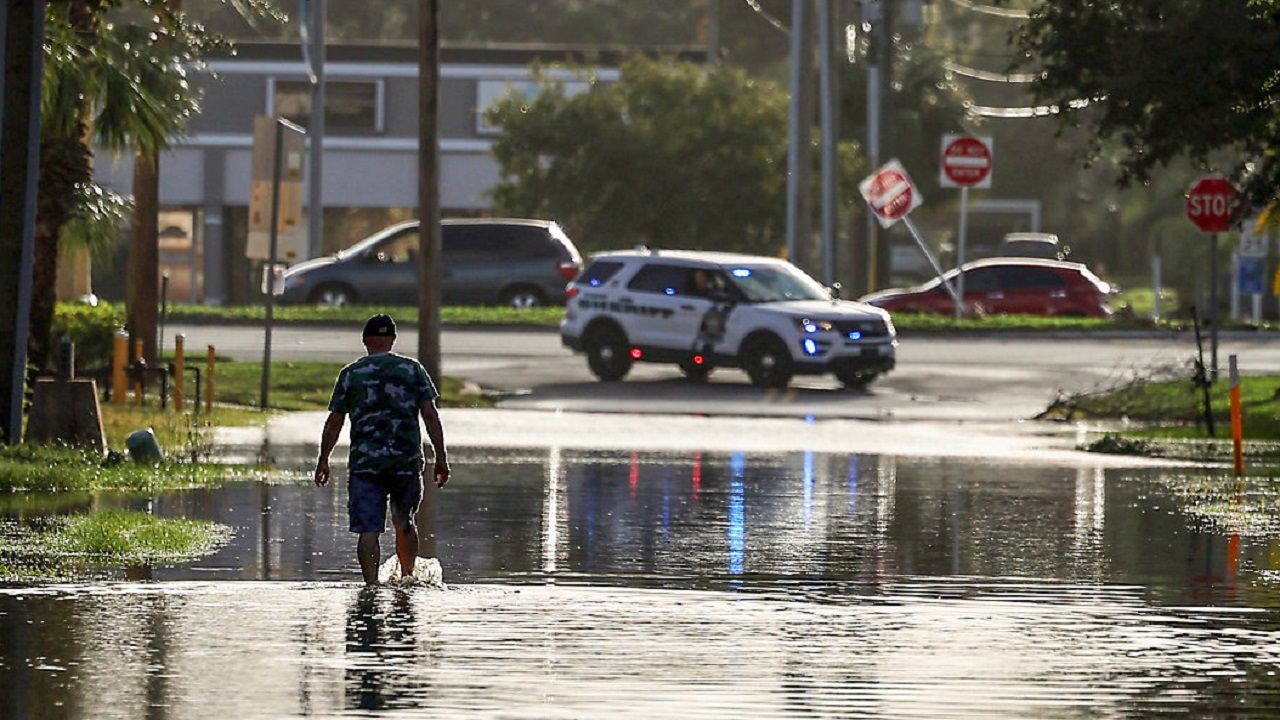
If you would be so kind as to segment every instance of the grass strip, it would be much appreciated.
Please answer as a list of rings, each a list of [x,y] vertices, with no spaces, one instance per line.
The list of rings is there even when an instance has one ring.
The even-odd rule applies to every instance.
[[[1228,384],[1223,378],[1209,388],[1210,407],[1215,423],[1215,436],[1209,436],[1207,425],[1202,422],[1203,394],[1188,377],[1172,379],[1140,379],[1098,392],[1075,394],[1057,399],[1039,418],[1059,421],[1102,420],[1133,422],[1133,426],[1094,435],[1084,446],[1090,451],[1212,462],[1229,462],[1232,456]],[[1241,414],[1245,458],[1251,465],[1280,466],[1280,375],[1251,375],[1241,378]]]
[[[146,513],[123,510],[102,510],[83,515],[49,516],[32,523],[21,523],[11,520],[0,523],[0,580],[17,581],[47,580],[84,575],[96,570],[117,569],[138,565],[171,564],[193,560],[213,553],[231,537],[232,531],[228,526],[202,520],[159,518]]]
[[[58,492],[100,490],[116,490],[141,492],[211,486],[234,480],[266,479],[267,471],[222,464],[194,462],[170,459],[152,464],[134,463],[115,452],[104,457],[79,449],[60,446],[24,445],[0,446],[0,493],[27,492]]]

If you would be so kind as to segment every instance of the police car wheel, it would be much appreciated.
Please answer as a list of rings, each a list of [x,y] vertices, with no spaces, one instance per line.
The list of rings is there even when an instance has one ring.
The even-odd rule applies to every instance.
[[[864,388],[868,385],[877,377],[878,373],[869,371],[848,369],[836,369],[835,375],[845,388],[855,390]]]
[[[630,370],[632,363],[625,336],[616,328],[604,327],[591,330],[584,340],[584,349],[586,353],[590,370],[602,381],[614,381],[622,379]]]
[[[753,341],[742,351],[742,366],[756,387],[775,388],[785,387],[793,375],[792,360],[786,348],[781,341],[773,337],[764,337]]]
[[[707,380],[713,368],[709,363],[696,364],[691,360],[680,361],[679,366],[684,375],[690,380],[701,382]]]

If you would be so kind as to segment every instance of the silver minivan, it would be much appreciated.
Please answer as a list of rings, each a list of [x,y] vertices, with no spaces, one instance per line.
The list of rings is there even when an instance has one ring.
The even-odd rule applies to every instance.
[[[579,251],[557,223],[552,221],[521,219],[450,219],[442,221],[443,304],[455,305],[505,305],[524,307],[564,303],[567,284],[583,269]],[[336,254],[299,263],[286,270],[283,303],[341,305],[354,303],[415,305],[418,297],[418,274],[419,222],[411,221],[389,227]]]

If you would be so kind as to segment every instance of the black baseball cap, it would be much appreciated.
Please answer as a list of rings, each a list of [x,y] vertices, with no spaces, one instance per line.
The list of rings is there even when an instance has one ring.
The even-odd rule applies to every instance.
[[[388,314],[377,314],[370,317],[364,326],[363,337],[396,337],[396,326],[394,321]]]

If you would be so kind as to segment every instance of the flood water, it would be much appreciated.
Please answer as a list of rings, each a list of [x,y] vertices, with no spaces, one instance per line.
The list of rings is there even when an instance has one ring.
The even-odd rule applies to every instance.
[[[259,717],[382,713],[451,718],[465,712],[492,717],[900,717],[1075,717],[1173,715],[1269,716],[1280,707],[1280,541],[1267,523],[1267,483],[1224,491],[1217,480],[1182,481],[1163,471],[1109,471],[833,454],[596,453],[553,449],[534,451],[459,449],[450,487],[430,496],[421,522],[433,533],[424,553],[440,557],[449,590],[361,590],[345,513],[345,487],[247,483],[146,497],[86,496],[63,500],[58,512],[116,505],[231,525],[236,535],[218,554],[188,565],[130,571],[156,580],[0,589],[0,716],[48,718],[111,717]],[[301,465],[310,449],[284,448],[275,459]],[[24,515],[42,511],[31,501],[0,511]]]

